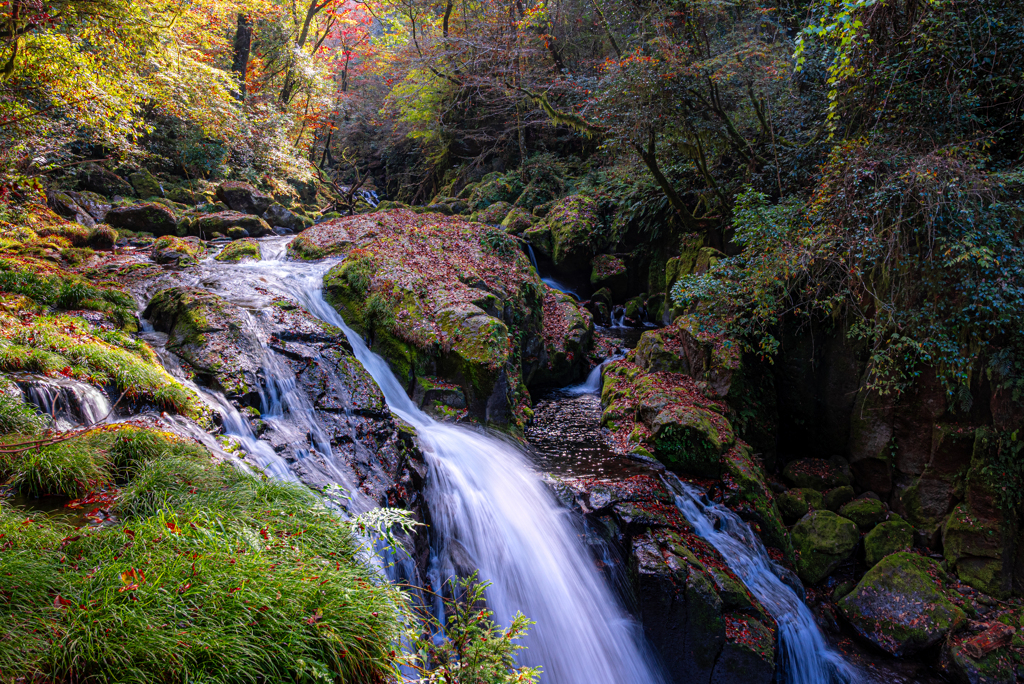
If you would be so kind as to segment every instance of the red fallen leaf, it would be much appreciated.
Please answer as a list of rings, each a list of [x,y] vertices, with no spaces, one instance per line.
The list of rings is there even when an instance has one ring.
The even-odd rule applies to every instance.
[[[267,531],[267,528],[262,528],[259,532],[259,533],[265,540],[269,540],[269,535]]]
[[[135,532],[129,529],[125,528],[124,533],[130,538],[134,540],[135,536]]]
[[[141,584],[145,583],[145,574],[139,569],[133,568],[121,574],[120,578],[124,586],[122,586],[118,591],[133,591],[138,589]]]
[[[316,623],[323,618],[322,613],[319,608],[315,614],[306,620],[306,623],[312,625]]]
[[[236,587],[229,590],[229,594],[232,594],[236,592],[241,590],[241,587]]]
[[[186,583],[178,588],[177,591],[179,594],[183,594],[186,591],[192,586],[190,582],[186,582]]]
[[[74,603],[69,600],[64,598],[58,594],[54,598],[53,604],[55,608],[62,609],[66,607],[73,607]]]

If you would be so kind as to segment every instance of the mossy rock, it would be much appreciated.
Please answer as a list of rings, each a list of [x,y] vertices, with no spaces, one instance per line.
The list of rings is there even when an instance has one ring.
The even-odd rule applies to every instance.
[[[612,293],[614,299],[619,300],[624,297],[628,289],[629,279],[627,267],[625,261],[618,256],[603,254],[595,256],[591,262],[591,267],[590,283],[596,288],[608,288]]]
[[[142,203],[113,207],[106,213],[105,222],[115,229],[124,229],[136,232],[148,232],[156,236],[175,235],[178,221],[173,211],[159,203],[153,202]]]
[[[1011,649],[1005,646],[996,649],[977,659],[968,654],[964,648],[965,641],[974,635],[968,632],[957,636],[947,641],[942,650],[940,661],[941,670],[955,681],[967,684],[1013,684],[1020,681],[1015,672],[1015,660],[1020,660]]]
[[[951,570],[965,583],[987,594],[1000,598],[1007,598],[1011,592],[1010,578],[1003,568],[1004,550],[1007,544],[1006,533],[1000,521],[981,517],[976,514],[967,502],[963,502],[952,511],[942,526],[942,535],[944,556]]]
[[[523,209],[518,207],[512,207],[501,222],[501,225],[508,233],[517,235],[521,234],[531,227],[533,220],[533,216]]]
[[[905,521],[901,519],[881,522],[875,525],[864,537],[865,563],[870,569],[888,555],[912,548],[914,529]]]
[[[225,246],[223,250],[214,259],[220,261],[235,262],[253,260],[261,260],[260,246],[257,240],[250,238],[243,239],[234,241]]]
[[[581,195],[571,195],[557,202],[542,222],[550,229],[552,240],[551,258],[557,266],[564,270],[583,270],[587,267],[595,249],[595,240],[600,233],[599,205],[595,199]]]
[[[258,216],[234,211],[225,211],[200,216],[194,220],[189,227],[189,233],[194,236],[207,239],[215,232],[237,239],[248,237],[256,238],[269,234],[272,230],[265,220]]]
[[[517,172],[506,174],[495,172],[485,176],[472,190],[468,198],[468,205],[471,210],[478,212],[500,202],[508,205],[504,213],[516,202],[523,190],[523,183]],[[492,222],[497,223],[500,219]]]
[[[721,457],[723,469],[737,493],[729,495],[727,503],[738,509],[743,509],[746,518],[755,520],[760,528],[760,536],[763,542],[782,551],[787,560],[792,561],[794,557],[792,543],[776,500],[772,496],[763,467],[754,455],[751,448],[742,442],[738,442]]]
[[[783,470],[783,478],[794,487],[814,489],[823,492],[833,488],[852,484],[852,480],[849,470],[849,466],[839,459],[831,459],[805,458],[788,463]]]
[[[205,244],[193,237],[185,238],[179,238],[175,236],[163,236],[154,241],[151,252],[152,258],[156,263],[183,266],[192,265],[205,258],[207,251]]]
[[[272,197],[258,190],[248,183],[233,181],[226,181],[218,186],[216,192],[217,199],[229,207],[232,211],[259,216],[263,215],[275,201]]]
[[[128,179],[132,186],[137,196],[144,199],[152,197],[163,197],[164,193],[159,180],[147,169],[144,168],[129,175]]]
[[[735,438],[727,419],[714,412],[696,405],[670,404],[659,411],[650,422],[655,457],[669,468],[681,472],[706,477],[719,477],[722,472],[722,454],[734,444]]]
[[[855,523],[826,510],[812,511],[798,521],[791,531],[793,545],[798,554],[796,566],[799,577],[808,584],[816,584],[824,579],[853,553],[860,539],[859,533]]]
[[[887,506],[879,500],[867,498],[861,498],[849,502],[842,506],[838,512],[841,516],[854,521],[862,532],[866,532],[872,529],[878,524],[886,520],[888,516]]]
[[[838,512],[838,510],[853,499],[855,495],[854,489],[848,485],[837,487],[828,490],[823,493],[823,503],[825,508],[834,512]]]
[[[777,506],[786,524],[793,524],[813,510],[820,510],[824,508],[822,495],[817,490],[794,488],[786,491],[776,497]]]
[[[503,201],[499,201],[473,214],[472,219],[479,222],[489,224],[500,224],[513,208],[511,204]]]
[[[945,573],[935,560],[906,552],[899,552],[884,557],[866,573],[852,592],[840,600],[838,605],[843,614],[860,636],[893,656],[906,657],[937,644],[949,633],[956,630],[966,622],[966,615],[963,610],[948,600],[945,595]]]
[[[547,258],[551,258],[553,250],[553,242],[551,230],[547,225],[542,223],[533,226],[525,231],[523,237],[536,251]]]
[[[103,224],[97,224],[89,233],[87,244],[90,248],[105,250],[113,248],[118,238],[117,231],[109,225]]]

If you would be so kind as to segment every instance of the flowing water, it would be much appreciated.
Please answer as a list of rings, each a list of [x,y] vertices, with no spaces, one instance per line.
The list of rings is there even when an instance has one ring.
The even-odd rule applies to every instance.
[[[105,393],[89,383],[61,377],[47,377],[25,374],[12,376],[23,392],[26,399],[37,407],[42,413],[51,417],[57,430],[67,430],[78,426],[86,427],[110,420],[113,415],[112,407]]]
[[[382,390],[391,410],[415,427],[428,464],[426,496],[432,519],[431,585],[437,590],[446,579],[475,569],[491,586],[487,593],[488,605],[506,625],[518,610],[537,622],[525,640],[524,663],[542,665],[548,684],[657,684],[664,680],[650,660],[640,627],[629,617],[593,563],[568,512],[559,506],[520,448],[490,434],[434,421],[413,403],[384,360],[372,352],[322,297],[322,277],[331,262],[312,264],[283,261],[284,240],[262,240],[264,261],[239,264],[204,261],[199,279],[204,286],[232,285],[216,292],[229,298],[249,296],[241,284],[272,290],[298,301],[311,314],[344,330],[358,358]],[[292,421],[306,425],[314,449],[329,452],[330,445],[317,438],[313,410],[303,405],[285,364],[278,365],[271,350],[265,349],[264,371],[269,385],[263,400],[267,422],[289,413]],[[228,431],[245,432],[244,427],[226,419]],[[243,440],[247,448],[260,449],[259,440]]]
[[[663,479],[675,496],[676,505],[698,534],[712,544],[722,555],[729,566],[776,620],[779,628],[779,670],[787,684],[828,684],[854,681],[854,673],[839,654],[827,644],[809,609],[790,587],[782,581],[773,569],[774,565],[759,538],[742,519],[723,505],[709,503],[700,491],[668,473]]]

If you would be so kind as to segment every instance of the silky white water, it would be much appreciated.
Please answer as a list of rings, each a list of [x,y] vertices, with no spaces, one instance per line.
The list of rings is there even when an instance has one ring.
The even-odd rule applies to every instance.
[[[679,480],[675,475],[667,474],[664,481],[674,495],[676,504],[682,514],[694,527],[698,535],[705,539],[721,553],[729,567],[757,598],[777,622],[779,630],[779,663],[777,668],[787,684],[836,684],[855,681],[854,672],[825,641],[808,607],[772,570],[774,565],[759,538],[741,518],[724,506],[707,502],[699,490]]]
[[[426,495],[433,522],[435,587],[469,563],[491,586],[487,593],[488,604],[501,622],[507,625],[518,610],[536,622],[525,642],[524,663],[542,665],[547,684],[658,684],[664,680],[649,659],[640,627],[625,612],[588,555],[567,512],[560,507],[517,447],[485,433],[437,422],[421,411],[410,399],[384,360],[372,352],[322,297],[322,276],[331,263],[309,264],[283,261],[282,248],[273,242],[264,249],[265,261],[230,265],[206,262],[205,267],[237,281],[245,280],[293,298],[315,316],[344,330],[359,360],[381,388],[392,411],[415,427],[429,466]]]

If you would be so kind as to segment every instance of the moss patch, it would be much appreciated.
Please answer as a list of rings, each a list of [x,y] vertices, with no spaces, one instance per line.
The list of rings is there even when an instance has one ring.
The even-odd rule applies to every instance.
[[[232,242],[225,246],[223,250],[214,259],[220,261],[234,262],[252,260],[261,260],[260,246],[257,240],[253,238],[244,238]]]

